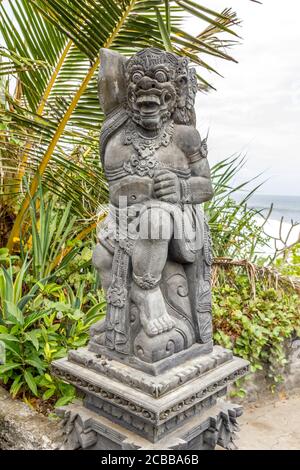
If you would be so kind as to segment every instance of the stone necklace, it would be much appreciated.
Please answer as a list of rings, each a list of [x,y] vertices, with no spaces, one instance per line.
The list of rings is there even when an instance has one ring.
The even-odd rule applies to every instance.
[[[156,151],[162,146],[167,147],[171,141],[174,133],[174,124],[172,120],[169,124],[165,124],[157,136],[150,138],[143,136],[138,130],[137,126],[132,122],[125,128],[124,139],[124,144],[133,146],[135,153],[131,155],[130,160],[126,162],[124,162],[123,167],[126,172],[130,174],[136,174],[140,176],[148,176],[153,177],[155,168],[160,164],[155,155]]]

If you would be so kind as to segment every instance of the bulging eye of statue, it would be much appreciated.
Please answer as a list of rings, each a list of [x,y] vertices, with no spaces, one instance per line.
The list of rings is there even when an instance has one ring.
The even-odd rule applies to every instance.
[[[133,73],[132,77],[132,81],[135,83],[136,83],[143,78],[144,74],[143,75],[142,71],[137,71]]]
[[[155,75],[155,79],[159,82],[164,82],[168,81],[168,77],[166,73],[162,70],[157,70],[159,71],[156,71]]]

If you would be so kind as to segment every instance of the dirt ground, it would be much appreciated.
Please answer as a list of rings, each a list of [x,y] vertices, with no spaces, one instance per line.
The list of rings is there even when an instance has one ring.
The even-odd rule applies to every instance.
[[[236,442],[239,449],[244,450],[300,450],[300,394],[288,398],[284,397],[271,403],[263,403],[245,406],[243,415],[239,420],[241,427],[239,438]]]

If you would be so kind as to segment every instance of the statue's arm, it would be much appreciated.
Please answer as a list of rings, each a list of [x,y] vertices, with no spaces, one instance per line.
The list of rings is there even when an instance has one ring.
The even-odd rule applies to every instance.
[[[209,166],[208,162],[206,158],[201,158],[200,160],[190,165],[191,169],[191,177],[185,180],[181,179],[181,198],[182,202],[187,203],[201,203],[210,200],[213,196],[213,192]]]
[[[201,203],[210,200],[213,194],[209,165],[207,159],[207,149],[205,141],[201,142],[200,136],[197,130],[191,126],[182,126],[178,129],[177,144],[184,153],[189,163],[191,171],[191,175],[188,179],[178,178],[177,175],[168,170],[162,169],[155,174],[154,181],[154,192],[156,197],[161,200],[172,203]]]
[[[210,200],[213,196],[213,191],[211,179],[210,169],[207,158],[207,150],[206,141],[201,141],[198,131],[194,128],[192,129],[188,140],[187,151],[187,157],[189,161],[191,172],[191,178],[181,180],[181,201],[187,203],[201,203]]]

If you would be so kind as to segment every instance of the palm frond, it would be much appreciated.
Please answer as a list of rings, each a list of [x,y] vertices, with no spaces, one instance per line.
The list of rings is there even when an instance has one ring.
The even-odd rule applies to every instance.
[[[101,169],[97,167],[97,135],[103,121],[103,114],[100,110],[97,97],[96,76],[99,65],[99,51],[101,47],[112,48],[123,54],[130,55],[144,47],[172,48],[176,53],[188,55],[194,63],[212,72],[217,72],[203,57],[215,56],[227,60],[234,60],[226,51],[226,40],[218,40],[219,33],[237,37],[232,27],[238,25],[234,13],[228,10],[219,13],[190,0],[171,1],[163,0],[66,0],[9,0],[11,16],[0,3],[0,30],[10,55],[9,60],[20,85],[19,99],[6,95],[6,105],[1,111],[1,117],[7,126],[0,141],[1,149],[10,148],[10,156],[15,148],[17,175],[15,193],[23,192],[24,196],[7,246],[12,247],[14,238],[19,232],[20,225],[38,188],[40,177],[52,191],[77,202],[73,206],[85,217],[90,216],[96,205],[97,186],[101,188],[100,196],[106,201],[107,190]],[[195,39],[183,30],[183,19],[192,15],[209,26]],[[47,64],[39,68],[33,66],[23,70],[17,68],[20,56],[30,64]],[[25,173],[30,180],[30,187],[28,192],[17,186]],[[4,161],[4,165],[12,168],[12,161]],[[202,83],[207,81],[201,76]],[[14,135],[18,136],[14,143]]]

